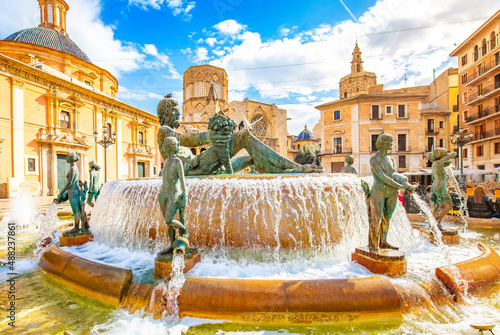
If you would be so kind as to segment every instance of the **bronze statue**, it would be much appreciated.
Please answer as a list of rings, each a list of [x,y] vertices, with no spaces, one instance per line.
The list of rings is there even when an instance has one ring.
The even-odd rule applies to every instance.
[[[432,179],[430,203],[431,204],[432,212],[440,230],[444,230],[441,224],[442,220],[452,207],[452,201],[447,186],[447,174],[445,167],[451,164],[451,160],[458,154],[454,152],[447,154],[447,149],[439,147],[438,148],[434,148],[432,152],[427,153],[427,157],[432,164]]]
[[[370,160],[371,169],[373,174],[374,180],[369,197],[370,201],[369,216],[369,243],[368,247],[371,252],[379,252],[379,248],[398,249],[387,242],[387,236],[390,221],[397,204],[398,198],[397,190],[401,189],[405,189],[410,192],[416,190],[417,186],[411,185],[405,176],[395,173],[395,166],[392,157],[387,155],[388,151],[392,149],[393,141],[393,137],[389,134],[382,133],[378,137],[376,143],[377,153]]]
[[[169,226],[168,233],[170,243],[170,247],[160,252],[160,255],[165,255],[176,251],[177,249],[184,253],[189,244],[188,239],[189,233],[184,224],[185,220],[185,209],[187,202],[187,194],[186,190],[183,165],[182,162],[176,155],[179,151],[179,143],[177,139],[173,137],[166,137],[163,142],[160,150],[163,157],[165,157],[162,173],[162,187],[159,196],[159,200],[160,208],[165,220],[165,223]],[[175,239],[175,229],[179,230],[179,238]],[[179,212],[179,220],[174,219],[176,212]]]
[[[85,194],[84,185],[81,181],[79,185],[79,170],[75,163],[80,159],[76,152],[69,152],[66,157],[66,161],[70,164],[70,168],[67,174],[67,182],[54,201],[54,202],[58,204],[69,200],[74,216],[74,228],[63,235],[73,236],[80,235],[86,235],[90,234],[89,227],[85,210]],[[80,222],[81,224],[81,230],[80,227]]]
[[[161,147],[166,137],[174,137],[179,140],[181,147],[177,156],[183,163],[185,175],[207,175],[224,172],[228,173],[240,171],[252,165],[261,173],[306,172],[321,172],[323,167],[314,165],[301,165],[285,158],[261,142],[246,129],[222,136],[217,136],[213,130],[197,133],[181,133],[176,130],[180,125],[180,115],[177,101],[169,95],[159,102],[157,109],[161,127],[158,131],[157,138],[158,147]],[[229,152],[230,166],[220,157],[217,149],[227,145]],[[195,147],[211,143],[215,144],[196,156],[191,153],[189,147]],[[235,155],[245,148],[249,155]]]
[[[358,175],[357,171],[356,170],[353,166],[354,162],[354,157],[348,154],[347,154],[345,158],[345,163],[348,165],[346,165],[341,169],[341,173],[354,174]]]
[[[93,200],[97,200],[97,198],[100,192],[99,181],[99,174],[100,166],[93,160],[89,162],[89,184],[87,202],[91,207],[94,207],[94,203]]]

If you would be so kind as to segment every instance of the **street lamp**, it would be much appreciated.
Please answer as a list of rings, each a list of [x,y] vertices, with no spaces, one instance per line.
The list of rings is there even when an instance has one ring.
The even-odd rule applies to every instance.
[[[117,134],[115,131],[109,138],[108,135],[108,128],[105,124],[103,127],[103,134],[102,139],[98,140],[98,134],[97,130],[93,133],[96,144],[99,144],[104,147],[104,158],[105,182],[107,182],[107,156],[106,152],[108,147],[116,143]]]
[[[463,128],[458,125],[454,131],[450,135],[450,140],[453,145],[458,145],[459,149],[460,164],[461,172],[459,183],[461,189],[464,189],[465,180],[463,172],[463,148],[465,145],[473,140],[474,136],[473,132],[465,132]]]

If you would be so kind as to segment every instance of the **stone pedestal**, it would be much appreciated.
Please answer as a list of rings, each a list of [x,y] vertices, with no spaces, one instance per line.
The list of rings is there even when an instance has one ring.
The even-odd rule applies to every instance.
[[[155,257],[155,276],[162,278],[166,277],[169,278],[172,271],[172,262],[173,254],[170,254],[165,257]],[[183,272],[185,273],[192,269],[195,265],[201,261],[201,256],[196,248],[188,248],[185,253],[184,258],[185,256],[185,266]]]
[[[460,236],[457,228],[446,228],[445,230],[441,231],[442,235],[442,242],[447,245],[455,245],[460,243]],[[425,226],[417,225],[412,225],[413,228],[418,230],[420,235],[428,240],[432,243],[436,244],[435,236],[429,228]]]
[[[73,237],[69,236],[63,236],[63,234],[60,238],[60,245],[63,246],[68,246],[81,245],[93,240],[94,235],[90,234],[92,235],[82,235]]]
[[[378,253],[374,253],[369,251],[368,247],[360,247],[355,249],[355,252],[351,254],[351,260],[365,267],[373,273],[378,274],[384,274],[391,277],[400,277],[405,275],[407,271],[407,261],[404,252],[398,250],[386,249],[380,249]]]

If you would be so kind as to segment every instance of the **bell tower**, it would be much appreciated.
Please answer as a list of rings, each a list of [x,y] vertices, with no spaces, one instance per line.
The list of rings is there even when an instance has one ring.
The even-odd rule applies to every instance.
[[[69,8],[68,4],[63,0],[38,0],[40,8],[40,12],[41,22],[39,26],[41,27],[53,29],[59,31],[68,37],[66,30],[66,15]]]
[[[339,85],[340,99],[348,98],[354,96],[368,93],[368,88],[373,85],[376,85],[376,74],[372,72],[368,72],[363,70],[363,62],[361,56],[361,52],[357,42],[357,40],[352,54],[351,69],[351,73],[341,78]]]
[[[356,40],[356,44],[353,53],[352,52],[353,58],[351,62],[351,74],[362,72],[363,72],[363,68],[362,64],[363,62],[361,58],[361,53]]]

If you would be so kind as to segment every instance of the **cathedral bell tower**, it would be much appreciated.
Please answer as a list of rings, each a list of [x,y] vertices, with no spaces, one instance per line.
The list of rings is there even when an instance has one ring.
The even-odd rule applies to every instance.
[[[341,78],[340,83],[339,89],[340,93],[340,99],[347,98],[361,94],[364,94],[368,93],[368,87],[376,84],[376,77],[375,73],[363,71],[363,62],[361,56],[361,52],[357,42],[356,42],[354,50],[352,53],[351,70],[350,74]]]

